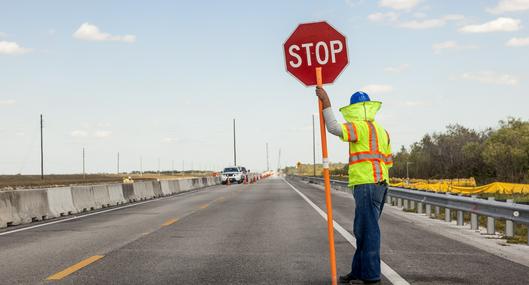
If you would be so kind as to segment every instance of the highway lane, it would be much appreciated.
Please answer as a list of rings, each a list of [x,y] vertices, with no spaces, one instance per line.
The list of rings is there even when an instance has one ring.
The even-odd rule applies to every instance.
[[[328,245],[326,235],[326,222],[280,179],[268,179],[257,184],[247,186],[239,185],[234,195],[218,203],[212,205],[169,226],[152,233],[125,246],[109,253],[100,261],[65,279],[58,284],[252,284],[329,284],[329,272]],[[350,251],[351,246],[342,238],[337,238],[337,249],[341,251]],[[338,262],[342,271],[349,267],[349,258],[343,255]]]
[[[442,236],[394,215],[386,209],[381,218],[382,243],[381,248],[382,259],[411,284],[529,284],[529,271],[527,267],[502,258],[461,242]],[[354,214],[354,201],[351,195],[338,192],[332,194],[334,220],[352,233],[352,218]],[[289,180],[289,182],[315,203],[323,210],[325,210],[325,203],[323,191],[319,187],[295,180]],[[344,252],[338,252],[337,255],[347,254]]]
[[[152,200],[147,203],[83,218],[71,220],[59,223],[0,236],[0,284],[36,284],[41,283],[50,275],[77,262],[94,255],[102,255],[120,248],[133,241],[141,238],[160,229],[163,223],[176,218],[184,218],[197,212],[200,208],[209,203],[214,203],[223,197],[227,198],[235,193],[238,186],[229,189],[221,186],[215,186],[205,190],[195,191],[157,200]]]
[[[281,179],[271,178],[252,185],[217,186],[195,192],[158,200],[137,206],[6,235],[0,237],[0,279],[2,284],[329,284],[329,268],[326,223],[316,211]],[[525,267],[484,252],[472,247],[427,231],[399,217],[390,215],[388,210],[382,217],[382,230],[383,234],[382,259],[412,284],[524,284],[529,278],[529,270]],[[335,220],[350,232],[354,209],[352,198],[342,193],[334,193]],[[355,250],[339,233],[335,231],[338,273],[349,271],[351,254]],[[324,196],[321,190],[303,182],[289,182],[324,211]],[[384,277],[383,284],[391,284]],[[60,280],[49,281],[50,276]]]

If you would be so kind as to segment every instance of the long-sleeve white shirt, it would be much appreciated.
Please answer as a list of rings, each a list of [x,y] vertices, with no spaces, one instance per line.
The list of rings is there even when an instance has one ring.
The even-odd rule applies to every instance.
[[[329,132],[330,133],[341,138],[343,136],[341,124],[337,122],[333,112],[332,107],[328,107],[323,110],[323,114],[326,124],[326,126]]]

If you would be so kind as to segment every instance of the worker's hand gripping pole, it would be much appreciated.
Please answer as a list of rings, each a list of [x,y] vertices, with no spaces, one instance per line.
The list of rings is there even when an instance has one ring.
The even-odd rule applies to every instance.
[[[333,225],[332,204],[330,185],[330,178],[328,156],[327,150],[326,131],[325,122],[323,114],[323,105],[322,101],[318,99],[319,103],[319,112],[321,140],[322,153],[323,161],[323,174],[325,190],[325,194],[327,214],[328,237],[329,245],[332,285],[337,285],[336,259],[335,255],[334,238],[334,229]],[[322,75],[322,68],[317,66],[316,71],[317,86],[321,88],[323,84]]]

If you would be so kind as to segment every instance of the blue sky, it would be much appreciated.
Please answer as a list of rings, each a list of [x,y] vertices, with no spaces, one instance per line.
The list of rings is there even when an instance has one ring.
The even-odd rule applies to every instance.
[[[81,148],[86,147],[88,172],[115,171],[116,152],[121,152],[121,170],[137,170],[142,156],[144,169],[157,169],[159,158],[162,170],[171,168],[172,160],[176,168],[219,168],[232,163],[231,122],[236,117],[238,126],[238,162],[258,171],[266,168],[265,142],[269,142],[271,166],[277,166],[278,150],[282,150],[281,165],[312,161],[312,144],[311,115],[317,112],[313,88],[306,88],[285,71],[282,44],[299,23],[326,20],[347,36],[350,64],[333,85],[327,86],[336,113],[354,91],[363,90],[384,103],[377,119],[390,131],[394,150],[418,140],[427,132],[442,131],[447,124],[456,123],[479,129],[497,125],[497,121],[511,116],[529,119],[529,86],[527,82],[529,59],[529,0],[456,1],[408,0],[339,0],[333,1],[53,1],[0,1],[0,173],[39,173],[39,113],[45,116],[46,173],[77,173],[81,171]],[[347,146],[334,138],[329,138],[330,161],[347,161]]]

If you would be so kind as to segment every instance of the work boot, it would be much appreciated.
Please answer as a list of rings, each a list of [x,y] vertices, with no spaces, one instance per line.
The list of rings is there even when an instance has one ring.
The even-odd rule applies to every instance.
[[[381,284],[381,280],[365,280],[364,279],[363,284]]]
[[[360,281],[360,280],[353,276],[352,273],[349,273],[349,274],[342,276],[339,277],[339,282],[342,284],[355,284],[350,282],[354,281]],[[362,283],[357,283],[360,284]]]

